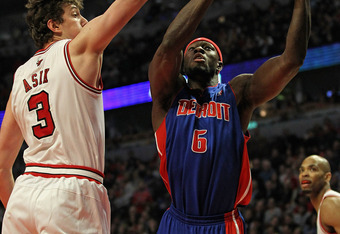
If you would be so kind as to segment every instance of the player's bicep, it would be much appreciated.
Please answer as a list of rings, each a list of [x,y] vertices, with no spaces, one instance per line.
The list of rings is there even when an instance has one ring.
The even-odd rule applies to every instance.
[[[251,100],[252,100],[252,94],[250,88],[253,77],[253,75],[251,74],[241,74],[231,80],[230,83],[235,95],[237,106],[240,118],[241,125],[244,132],[246,131],[254,109],[255,107]]]
[[[171,105],[172,101],[174,97],[178,91],[184,84],[183,79],[180,74],[181,65],[182,61],[182,55],[181,51],[176,54],[172,52],[164,52],[162,45],[156,52],[149,66],[149,71],[148,75],[149,77],[152,100],[153,105],[152,110],[152,122],[154,130],[156,131],[162,122],[168,111]]]
[[[181,52],[176,54],[174,54],[162,51],[162,48],[158,48],[158,49],[153,58],[149,66],[148,76],[149,78],[152,98],[158,100],[163,100],[163,99],[173,95],[176,91],[178,87],[179,77],[181,66],[182,60],[182,56]]]
[[[299,67],[292,63],[284,56],[278,56],[272,58],[268,60],[257,69],[253,75],[253,78],[250,87],[250,93],[253,95],[251,100],[256,107],[272,99],[278,95],[284,88],[288,83],[297,73]]]

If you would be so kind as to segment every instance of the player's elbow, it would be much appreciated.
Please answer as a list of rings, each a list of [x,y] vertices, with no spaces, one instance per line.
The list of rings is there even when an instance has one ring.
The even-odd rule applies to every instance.
[[[291,61],[292,65],[293,66],[299,68],[302,66],[303,66],[306,55],[307,54],[303,53],[301,55],[294,57],[296,58]]]
[[[303,64],[306,56],[307,50],[307,48],[302,48],[304,49],[296,50],[298,49],[287,50],[282,54],[283,60],[285,63],[293,67],[298,67],[300,68]]]
[[[283,54],[283,67],[287,68],[286,69],[294,72],[294,71],[298,72],[299,69],[303,66],[305,58],[305,54],[299,54],[301,55],[291,56],[284,56]]]

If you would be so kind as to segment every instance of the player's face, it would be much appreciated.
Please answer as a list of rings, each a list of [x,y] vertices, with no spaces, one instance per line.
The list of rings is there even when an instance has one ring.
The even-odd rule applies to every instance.
[[[72,39],[76,37],[80,31],[86,24],[88,21],[80,14],[80,10],[74,5],[72,4],[68,4],[63,7],[64,10],[63,21],[60,26],[62,30],[62,37],[66,39]]]
[[[188,49],[184,57],[184,72],[190,77],[191,75],[195,76],[197,74],[205,76],[213,77],[216,74],[219,64],[220,66],[218,53],[215,48],[212,44],[206,41],[198,41],[191,44]]]
[[[314,194],[316,195],[322,190],[326,183],[326,178],[325,173],[319,166],[317,160],[316,160],[312,158],[306,158],[301,165],[299,171],[299,176],[300,186],[302,190],[305,194],[310,195]]]

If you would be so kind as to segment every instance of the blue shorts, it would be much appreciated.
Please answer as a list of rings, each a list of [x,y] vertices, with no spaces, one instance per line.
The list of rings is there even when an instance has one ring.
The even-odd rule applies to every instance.
[[[160,223],[157,234],[217,234],[245,234],[245,224],[243,218],[238,210],[236,209],[230,212],[224,214],[212,216],[196,216],[186,215],[181,212],[171,205],[169,209],[165,212]]]

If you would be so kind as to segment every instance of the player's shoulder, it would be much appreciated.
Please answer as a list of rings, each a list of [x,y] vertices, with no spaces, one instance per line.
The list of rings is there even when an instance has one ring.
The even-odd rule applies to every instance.
[[[338,193],[333,193],[335,194],[331,194],[325,197],[320,208],[321,213],[323,213],[324,215],[325,212],[330,215],[332,215],[333,211],[338,211],[340,214],[340,194]]]
[[[251,73],[244,73],[240,74],[236,76],[233,78],[232,78],[231,82],[243,82],[248,80],[252,78],[253,76],[253,74]]]
[[[244,73],[239,75],[238,75],[232,79],[231,78],[230,84],[234,90],[239,90],[241,91],[245,89],[245,87],[249,86],[248,84],[250,83],[251,79],[253,76],[253,74],[248,73]]]
[[[237,102],[239,103],[245,101],[247,97],[249,90],[251,80],[253,76],[253,74],[248,73],[244,73],[239,75],[238,75],[232,79],[229,83],[233,90],[238,101]]]

